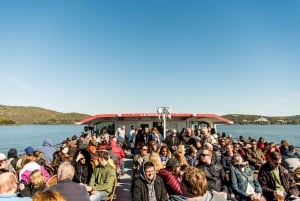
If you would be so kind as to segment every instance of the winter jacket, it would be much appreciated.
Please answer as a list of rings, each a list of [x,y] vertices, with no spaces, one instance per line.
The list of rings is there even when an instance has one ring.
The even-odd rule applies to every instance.
[[[263,195],[270,200],[274,199],[274,193],[276,190],[276,184],[271,172],[272,168],[270,162],[266,162],[260,169],[258,176],[258,180],[261,185],[263,191]],[[278,168],[279,168],[279,174],[282,186],[283,186],[288,195],[292,195],[299,196],[299,193],[298,188],[294,179],[288,171],[287,169],[280,165]]]
[[[167,191],[169,195],[182,195],[182,192],[180,187],[180,183],[178,179],[175,175],[172,174],[171,170],[165,168],[160,170],[159,171],[158,175],[163,179],[165,185],[166,191]]]
[[[52,145],[52,144],[51,140],[47,139],[45,141],[44,139],[43,146],[38,150],[41,151],[43,153],[44,157],[48,163],[52,162],[53,160],[53,155],[56,150]]]
[[[149,191],[148,186],[151,185],[154,187],[155,197],[156,197],[156,201],[166,201],[168,197],[167,194],[162,178],[160,176],[156,175],[152,181],[147,180],[145,174],[144,170],[143,172],[144,167],[142,166],[140,169],[140,176],[136,178],[133,180],[132,193],[132,201],[149,201]]]
[[[262,193],[262,190],[260,185],[255,175],[254,175],[252,170],[248,167],[231,166],[230,169],[230,175],[231,187],[235,195],[238,196],[240,201],[243,201],[250,200],[250,198],[246,193],[246,191],[248,183],[252,186],[256,194],[257,193]]]
[[[168,201],[226,201],[226,199],[220,195],[215,192],[212,192],[208,191],[202,196],[190,198],[183,196],[175,195],[171,195]]]

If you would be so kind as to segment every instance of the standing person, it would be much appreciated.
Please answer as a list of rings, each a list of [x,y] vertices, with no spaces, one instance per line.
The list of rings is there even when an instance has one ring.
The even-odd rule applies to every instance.
[[[135,140],[136,136],[135,132],[135,128],[132,124],[131,129],[129,133],[129,140],[131,152],[131,153],[132,158],[135,154]]]
[[[91,192],[90,200],[93,201],[98,201],[102,200],[107,196],[111,194],[114,186],[115,185],[114,183],[116,179],[116,171],[110,166],[108,162],[109,158],[108,152],[103,150],[104,151],[95,152],[97,153],[99,165],[95,168],[93,173],[92,174],[90,182],[88,187],[87,188],[89,192]]]
[[[121,144],[123,146],[121,146],[124,151],[126,147],[125,139],[126,129],[125,125],[122,125],[120,128],[119,127],[115,133],[115,135],[117,139],[117,143]]]
[[[45,139],[43,143],[43,146],[40,148],[38,150],[43,153],[45,160],[46,158],[47,163],[51,163],[53,160],[53,155],[56,150],[53,146],[52,141],[49,139]]]
[[[89,195],[85,186],[79,184],[72,181],[75,171],[73,165],[68,161],[63,161],[59,166],[57,175],[58,177],[58,183],[55,185],[51,186],[45,190],[54,190],[60,193],[66,200],[67,201],[90,201]]]
[[[167,200],[167,194],[162,178],[156,174],[155,166],[154,165],[151,161],[146,161],[143,165],[140,171],[140,176],[133,181],[132,194],[132,201],[163,201]]]
[[[277,152],[271,152],[270,155],[270,161],[264,164],[260,169],[258,175],[258,180],[262,187],[263,193],[263,194],[267,199],[269,201],[276,199],[278,199],[278,191],[284,191],[287,195],[288,196],[299,196],[299,192],[298,188],[294,179],[287,169],[285,168],[281,165],[281,159],[282,161],[281,155]]]
[[[17,200],[24,201],[31,201],[31,198],[27,197],[23,198],[24,197],[18,197],[17,192],[16,194],[18,187],[18,182],[16,177],[13,173],[7,172],[0,174],[0,200],[7,201],[19,201]]]

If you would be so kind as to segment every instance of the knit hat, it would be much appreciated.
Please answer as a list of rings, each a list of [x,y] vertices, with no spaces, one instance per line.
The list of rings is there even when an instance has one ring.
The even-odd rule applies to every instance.
[[[169,168],[177,167],[181,167],[181,165],[177,159],[173,158],[172,158],[168,160],[166,164],[166,167]]]

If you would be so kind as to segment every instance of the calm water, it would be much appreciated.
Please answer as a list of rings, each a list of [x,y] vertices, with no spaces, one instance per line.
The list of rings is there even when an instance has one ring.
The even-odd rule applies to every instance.
[[[260,137],[262,137],[268,142],[274,141],[278,145],[282,139],[286,140],[291,144],[297,147],[300,147],[300,143],[299,139],[300,135],[300,125],[219,125],[217,128],[219,133],[220,132],[224,132],[227,134],[231,134],[233,138],[237,138],[241,135],[243,135],[247,140],[249,136],[250,137],[257,139]]]
[[[28,146],[35,148],[42,146],[43,141],[47,138],[52,140],[53,144],[59,144],[65,139],[74,135],[75,133],[78,137],[83,130],[84,125],[26,125],[24,126],[0,126],[0,134],[1,138],[0,145],[0,152],[5,153],[5,155],[10,148],[16,148],[19,153],[23,153],[25,148]],[[263,126],[255,125],[219,125],[217,128],[220,133],[224,132],[227,134],[231,134],[233,138],[237,138],[238,136],[242,135],[246,138],[251,137],[258,139],[262,135],[266,141],[273,141],[278,144],[282,139],[285,139],[295,146],[300,147],[300,141],[298,140],[300,136],[300,125],[267,125]]]
[[[34,149],[41,147],[44,140],[47,139],[51,139],[53,144],[55,145],[60,143],[68,137],[71,137],[76,134],[78,137],[83,130],[84,125],[23,125],[21,126],[0,126],[0,134],[1,138],[0,145],[0,152],[6,154],[10,148],[16,148],[18,151],[18,153],[24,153],[24,149],[28,146],[32,146]]]

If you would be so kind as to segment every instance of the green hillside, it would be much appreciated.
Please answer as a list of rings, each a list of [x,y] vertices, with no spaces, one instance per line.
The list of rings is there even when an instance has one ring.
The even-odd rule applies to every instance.
[[[279,124],[277,125],[286,124],[300,124],[300,115],[288,116],[269,116],[253,115],[233,114],[230,114],[222,116],[233,121],[235,125],[236,124],[263,124],[267,125],[272,124]]]
[[[73,124],[80,121],[85,118],[89,117],[90,115],[85,114],[73,113],[62,113],[42,108],[36,107],[13,106],[10,106],[0,105],[0,125],[13,125],[36,124]]]

